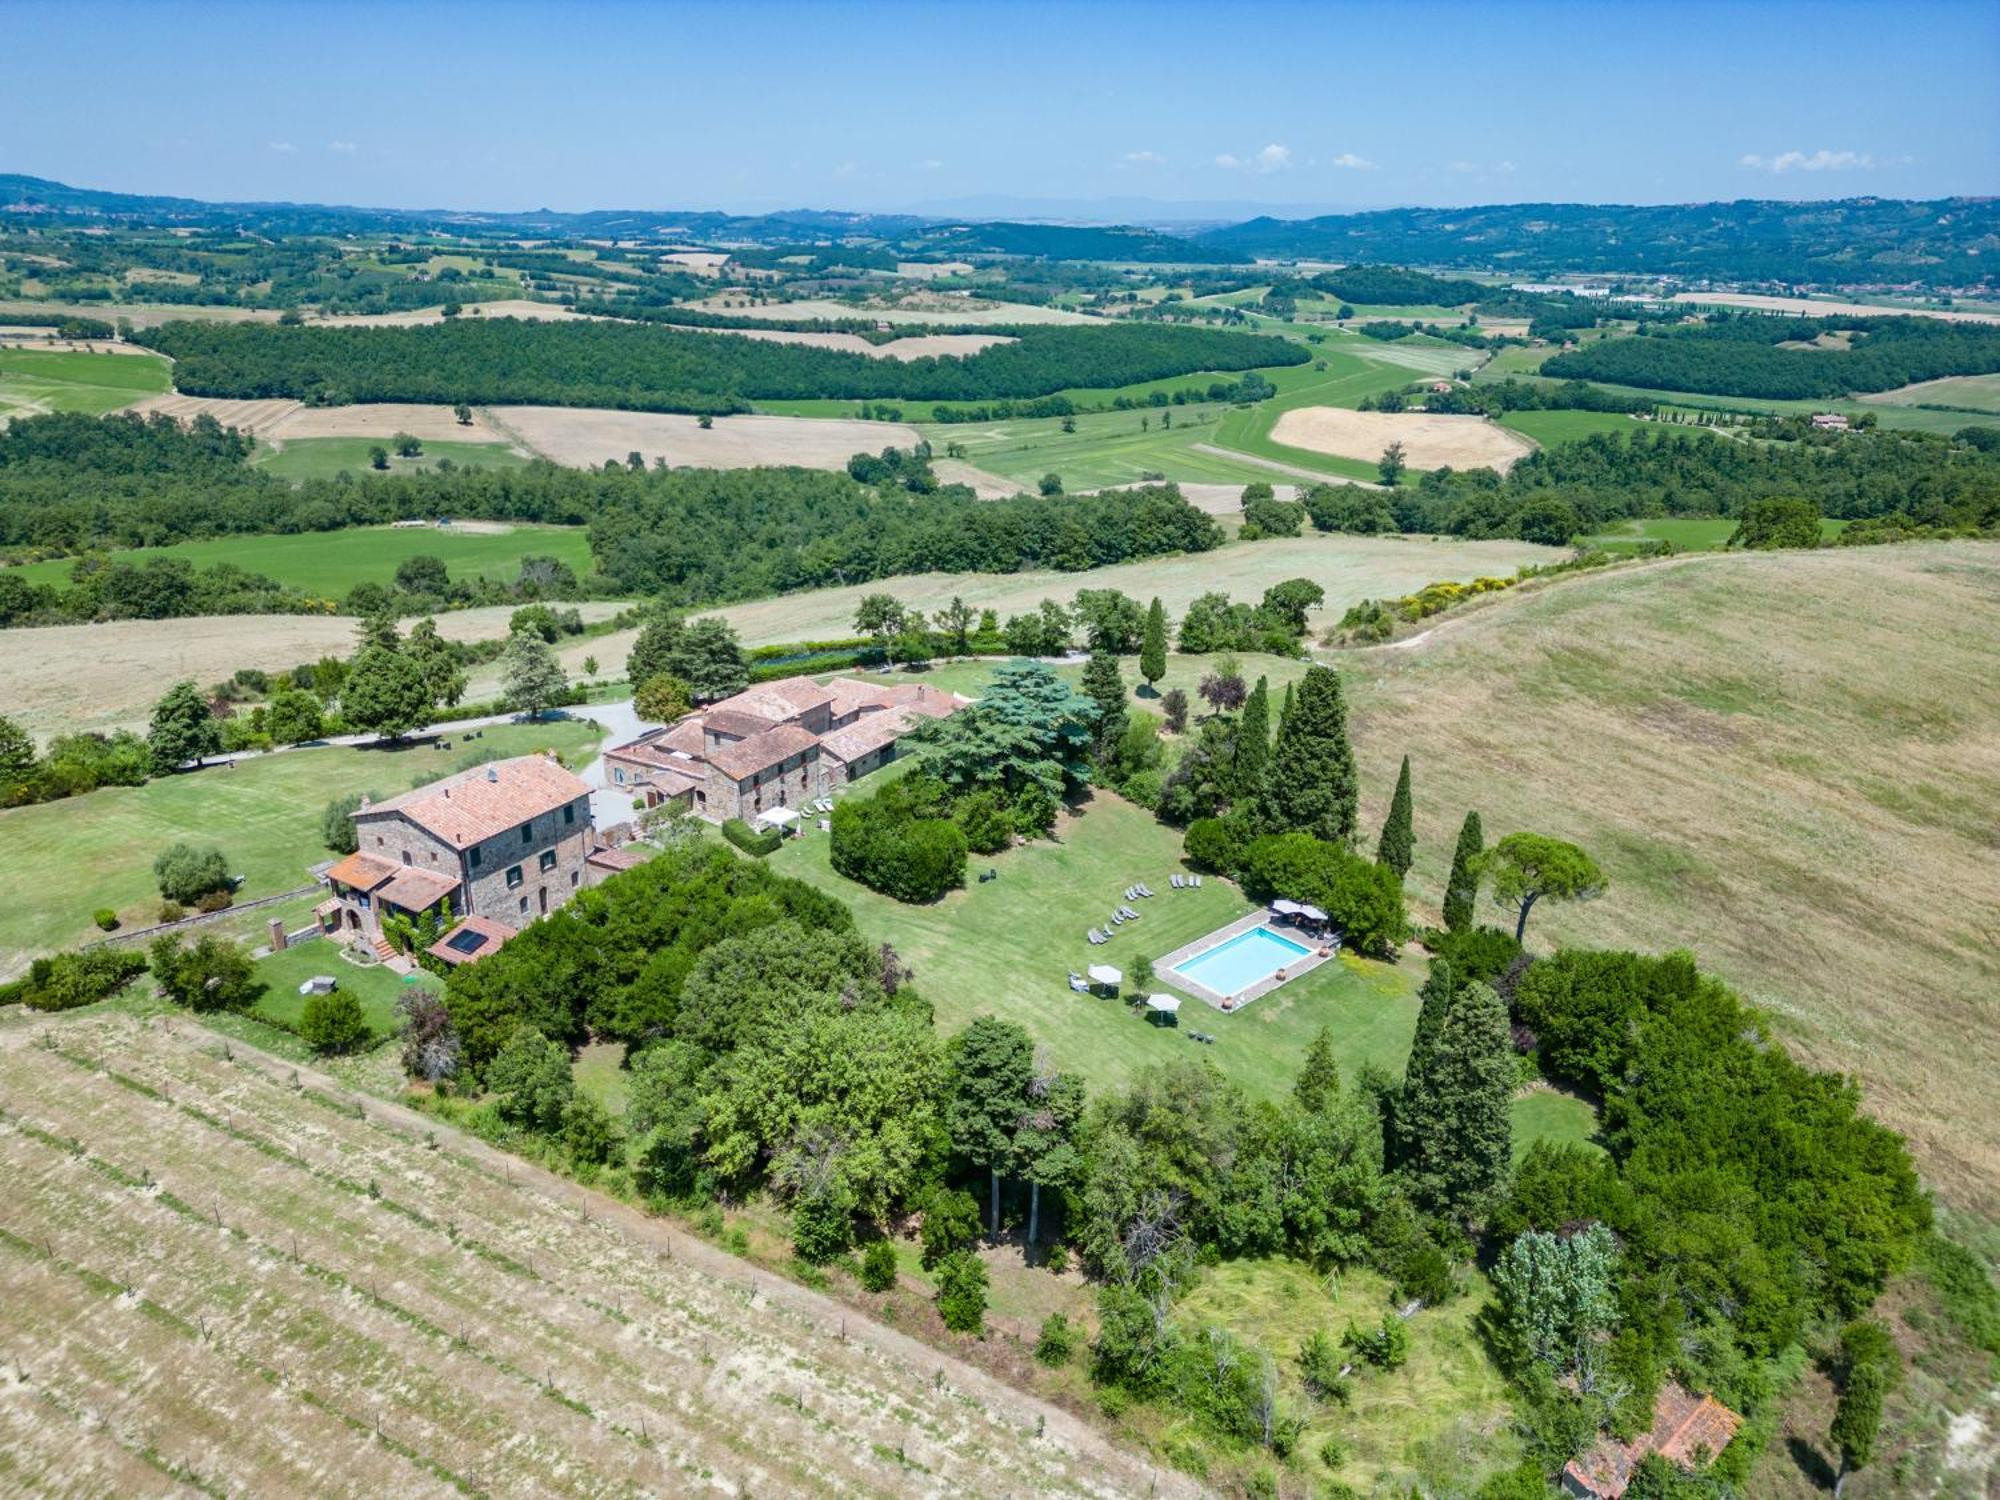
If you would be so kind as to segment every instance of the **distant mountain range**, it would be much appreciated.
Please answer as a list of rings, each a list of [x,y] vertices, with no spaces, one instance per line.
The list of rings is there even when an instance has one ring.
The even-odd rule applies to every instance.
[[[1522,204],[1461,208],[1396,208],[1292,219],[1268,216],[1176,234],[1141,225],[1085,224],[801,209],[754,215],[689,210],[471,211],[283,203],[212,203],[184,198],[105,192],[29,176],[0,174],[0,223],[28,221],[252,229],[265,234],[410,233],[432,230],[475,236],[795,244],[829,240],[868,240],[897,252],[927,258],[1004,257],[1232,266],[1260,260],[1314,260],[1509,270],[1528,277],[1566,271],[1826,285],[1909,284],[1935,288],[1981,288],[2000,278],[2000,199],[1765,201],[1656,206]]]

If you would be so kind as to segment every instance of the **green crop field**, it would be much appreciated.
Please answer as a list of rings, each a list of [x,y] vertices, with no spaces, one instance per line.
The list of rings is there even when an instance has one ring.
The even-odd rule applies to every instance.
[[[2000,375],[1989,374],[1946,378],[1921,383],[1861,398],[1864,407],[1913,407],[1928,404],[1950,407],[1975,409],[1980,413],[2000,416]],[[1964,415],[1968,423],[1981,420],[1969,413],[1938,413],[1936,415]]]
[[[392,749],[334,747],[289,751],[152,781],[138,788],[108,788],[65,800],[0,811],[0,844],[7,852],[9,898],[0,905],[0,974],[11,973],[34,954],[51,952],[97,936],[91,913],[100,906],[115,909],[126,927],[150,925],[160,904],[151,866],[160,851],[178,840],[221,847],[241,882],[238,901],[259,899],[309,883],[309,866],[331,857],[321,842],[319,819],[328,800],[354,790],[389,795],[455,770],[468,755],[466,745],[447,751],[425,742]],[[578,764],[600,736],[594,726],[559,722],[488,728],[474,752],[483,761],[551,747]]]
[[[1498,424],[1521,433],[1544,448],[1575,441],[1602,432],[1622,433],[1637,430],[1637,425],[1631,417],[1615,413],[1558,410],[1554,411],[1516,411],[1499,418]]]
[[[1074,418],[1075,433],[1064,433],[1060,419],[1011,420],[989,424],[922,424],[919,429],[941,455],[952,442],[964,448],[967,462],[1032,489],[1041,476],[1054,471],[1072,491],[1141,482],[1148,473],[1185,483],[1291,483],[1291,476],[1221,453],[1201,451],[1220,442],[1219,429],[1233,409],[1205,403],[1180,407],[1085,414]]]
[[[97,415],[114,411],[144,397],[165,392],[170,388],[169,364],[163,359],[152,355],[0,348],[0,419],[49,411],[66,411]]]
[[[581,527],[519,525],[497,532],[406,527],[360,527],[320,533],[236,536],[122,551],[116,557],[137,562],[154,557],[174,557],[199,567],[226,563],[321,597],[339,597],[360,582],[391,583],[397,565],[422,554],[441,558],[453,577],[513,579],[524,556],[551,556],[568,564],[581,578],[593,569],[585,529]],[[13,574],[32,584],[59,585],[67,583],[74,560],[56,559],[22,566]]]
[[[294,481],[331,477],[344,472],[366,477],[378,472],[371,467],[371,449],[385,444],[370,438],[329,437],[287,440],[278,448],[262,447],[252,462],[269,472]],[[532,461],[506,444],[426,439],[421,456],[414,458],[391,457],[389,474],[435,469],[444,461],[461,468],[511,469],[524,466]]]
[[[1628,520],[1617,523],[1608,530],[1583,539],[1607,551],[1635,551],[1642,541],[1669,540],[1678,551],[1686,552],[1724,549],[1738,522],[1728,517],[1671,517]],[[1844,519],[1822,518],[1821,531],[1824,538],[1836,537],[1849,523]]]

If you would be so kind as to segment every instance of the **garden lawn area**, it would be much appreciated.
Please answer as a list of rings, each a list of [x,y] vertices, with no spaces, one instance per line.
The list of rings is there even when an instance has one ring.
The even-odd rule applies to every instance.
[[[516,525],[501,531],[379,526],[285,535],[241,535],[119,551],[118,559],[138,563],[157,556],[181,559],[198,568],[227,563],[321,597],[338,598],[362,581],[390,586],[398,565],[422,554],[442,559],[451,577],[513,580],[525,555],[552,556],[566,563],[581,577],[593,570],[585,527]],[[64,558],[24,565],[13,572],[26,583],[67,586],[75,560]]]
[[[420,989],[441,990],[440,981],[420,971],[412,984],[383,964],[359,965],[345,957],[339,944],[322,938],[297,945],[257,961],[256,973],[267,988],[250,1010],[252,1015],[291,1030],[299,1025],[307,998],[297,992],[300,984],[313,976],[328,975],[336,979],[340,988],[356,995],[371,1030],[379,1040],[393,1035],[401,1024],[397,1003],[403,994]]]
[[[371,448],[389,445],[373,438],[329,437],[287,440],[278,448],[263,447],[252,461],[255,466],[292,481],[330,477],[346,471],[365,478],[377,472],[371,467]],[[522,467],[533,461],[503,442],[466,442],[447,440],[424,440],[422,455],[412,458],[391,457],[388,474],[435,470],[445,460],[460,468],[512,469]]]
[[[163,393],[170,388],[169,364],[158,356],[85,351],[0,348],[0,418],[49,412],[79,412],[95,416],[114,411],[148,395]]]
[[[177,840],[221,848],[241,881],[236,900],[249,901],[308,884],[311,865],[334,857],[323,847],[319,819],[329,799],[360,790],[388,796],[470,765],[550,747],[580,765],[601,736],[593,725],[556,722],[488,727],[477,744],[444,751],[427,741],[390,749],[335,747],[287,751],[164,778],[139,787],[108,787],[76,798],[0,811],[0,848],[6,849],[8,901],[0,904],[0,976],[17,971],[33,956],[69,947],[98,935],[91,916],[98,907],[114,908],[127,929],[151,925],[160,904],[151,866],[159,853]]]
[[[1487,1297],[1486,1282],[1474,1272],[1463,1294],[1442,1306],[1423,1309],[1407,1321],[1411,1349],[1403,1367],[1386,1371],[1360,1364],[1351,1376],[1352,1404],[1315,1406],[1299,1384],[1296,1355],[1310,1333],[1322,1330],[1337,1342],[1350,1322],[1367,1329],[1395,1306],[1388,1282],[1371,1270],[1350,1269],[1325,1278],[1295,1260],[1232,1261],[1208,1269],[1175,1308],[1174,1319],[1184,1330],[1219,1323],[1276,1360],[1289,1406],[1313,1416],[1295,1448],[1307,1472],[1351,1485],[1358,1493],[1403,1493],[1418,1485],[1427,1493],[1467,1491],[1478,1477],[1512,1466],[1519,1454],[1503,1379],[1486,1355],[1472,1321]],[[1326,1470],[1319,1453],[1328,1438],[1337,1438],[1347,1448],[1348,1458],[1337,1470]]]
[[[1514,1153],[1517,1162],[1535,1140],[1546,1140],[1555,1145],[1571,1144],[1602,1148],[1598,1135],[1598,1122],[1596,1108],[1584,1097],[1552,1087],[1537,1086],[1517,1095],[1513,1103]]]

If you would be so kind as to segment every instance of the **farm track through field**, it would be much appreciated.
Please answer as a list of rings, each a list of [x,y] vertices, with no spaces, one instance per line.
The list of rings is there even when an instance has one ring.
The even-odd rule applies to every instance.
[[[805,1290],[398,1106],[351,1098],[325,1079],[183,1024],[110,1017],[0,1030],[0,1166],[11,1186],[0,1249],[9,1282],[32,1281],[32,1304],[0,1312],[10,1348],[34,1347],[33,1367],[12,1373],[42,1404],[0,1403],[0,1428],[45,1471],[41,1483],[95,1488],[131,1462],[179,1468],[226,1493],[628,1493],[685,1489],[704,1480],[759,1493],[1132,1493],[1151,1472],[1073,1419]],[[50,1442],[46,1426],[108,1431],[117,1445]]]

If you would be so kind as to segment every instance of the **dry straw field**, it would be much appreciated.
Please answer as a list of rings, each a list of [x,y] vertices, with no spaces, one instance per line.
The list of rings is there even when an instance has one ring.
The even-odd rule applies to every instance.
[[[1992,1106],[2000,1062],[2000,840],[2000,694],[1994,691],[2000,623],[2000,546],[1966,543],[1686,558],[1491,595],[1404,649],[1380,648],[1344,656],[1366,791],[1363,820],[1377,827],[1402,754],[1413,756],[1419,849],[1412,894],[1435,909],[1459,819],[1468,806],[1481,810],[1488,840],[1524,827],[1576,840],[1598,855],[1612,883],[1597,903],[1535,912],[1529,938],[1666,950],[1684,945],[1776,1016],[1788,1041],[1814,1062],[1859,1074],[1872,1112],[1910,1136],[1923,1169],[1953,1203],[2000,1214],[2000,1112]]]
[[[522,447],[564,465],[591,467],[612,459],[623,462],[631,451],[640,451],[648,464],[663,459],[668,465],[719,468],[792,465],[841,470],[855,452],[874,452],[886,446],[913,447],[920,439],[915,429],[904,424],[780,416],[750,415],[717,417],[706,431],[693,416],[607,409],[519,406],[488,408],[483,414],[499,432]]]
[[[7,1489],[82,1494],[398,1495],[847,1494],[1124,1495],[1194,1489],[1109,1446],[1074,1418],[800,1288],[398,1107],[357,1097],[186,1022],[115,1017],[11,1025],[0,1033],[0,1166],[10,1187],[0,1242],[0,1469]]]
[[[1373,463],[1391,443],[1402,442],[1407,463],[1414,469],[1490,467],[1503,472],[1534,449],[1532,442],[1479,416],[1414,413],[1363,412],[1323,405],[1287,410],[1279,416],[1269,435],[1274,443]]]

